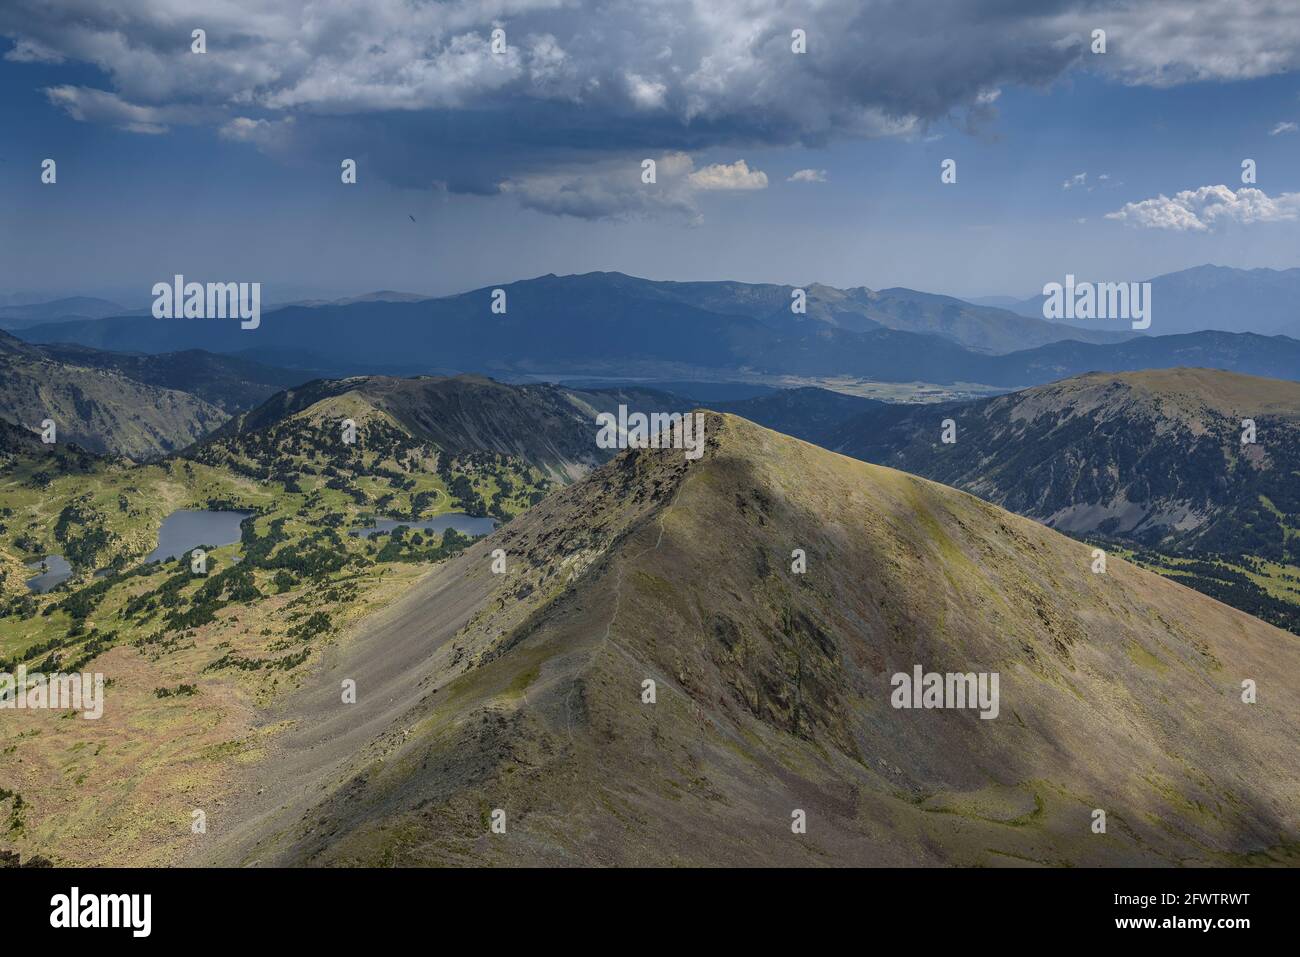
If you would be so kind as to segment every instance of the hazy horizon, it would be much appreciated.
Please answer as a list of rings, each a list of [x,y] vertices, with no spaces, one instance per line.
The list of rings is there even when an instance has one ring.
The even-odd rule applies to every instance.
[[[415,296],[430,299],[450,297],[496,285],[505,285],[539,279],[552,274],[564,278],[602,273],[621,274],[654,282],[734,282],[752,285],[781,285],[805,287],[817,284],[835,286],[816,278],[790,282],[761,279],[741,279],[731,276],[719,276],[684,279],[676,276],[639,274],[620,269],[604,269],[579,272],[549,272],[494,279],[481,285],[459,287],[439,292],[430,292],[418,289],[381,287],[326,289],[321,287],[302,289],[262,279],[263,288],[273,297],[265,300],[264,308],[276,308],[301,302],[346,300],[386,293]],[[49,290],[37,293],[9,292],[0,295],[0,308],[32,305],[72,298],[96,298],[115,303],[133,311],[147,309],[153,299],[147,292],[141,296],[138,289],[90,289],[70,288],[58,291]],[[948,296],[977,304],[984,300],[1029,300],[1041,294],[1041,288],[1020,293],[985,293],[968,295],[943,291],[927,286],[906,286],[899,283],[886,282],[878,285],[858,284],[834,287],[843,289],[867,287],[875,291],[897,288]],[[1287,272],[1300,266],[1228,266],[1224,263],[1200,262],[1170,272],[1174,273],[1203,268],[1227,268],[1248,271]],[[1133,281],[1143,281],[1159,277],[1154,275],[1134,277]]]

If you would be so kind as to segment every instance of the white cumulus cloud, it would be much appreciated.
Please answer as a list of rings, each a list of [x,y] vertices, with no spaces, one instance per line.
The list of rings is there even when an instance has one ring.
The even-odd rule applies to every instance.
[[[1207,232],[1224,223],[1246,224],[1291,221],[1300,216],[1300,193],[1282,193],[1272,198],[1258,188],[1243,187],[1235,191],[1224,184],[1182,191],[1169,198],[1162,194],[1157,197],[1127,204],[1119,210],[1106,214],[1106,218],[1125,222],[1135,226],[1180,231]]]
[[[741,159],[731,164],[712,164],[690,174],[689,179],[691,185],[700,190],[753,190],[767,188],[768,182],[766,174],[759,170],[750,170],[745,160]]]

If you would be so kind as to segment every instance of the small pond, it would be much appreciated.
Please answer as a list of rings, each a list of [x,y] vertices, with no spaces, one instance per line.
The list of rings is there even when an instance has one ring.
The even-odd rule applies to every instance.
[[[35,577],[27,580],[26,584],[30,590],[36,593],[45,593],[70,578],[72,574],[72,569],[69,563],[60,555],[50,555],[41,561],[32,563],[27,566],[30,570],[41,573]]]
[[[413,531],[417,530],[440,533],[451,527],[459,533],[475,537],[491,533],[496,527],[497,521],[489,517],[476,517],[461,513],[446,513],[432,519],[418,522],[394,519],[377,519],[373,526],[354,528],[348,533],[354,536],[367,536],[379,532],[389,532],[400,526],[405,526]]]
[[[187,553],[197,546],[204,545],[215,547],[237,543],[241,538],[240,522],[254,513],[242,511],[179,510],[167,516],[160,527],[158,547],[146,557],[145,562],[173,559]]]

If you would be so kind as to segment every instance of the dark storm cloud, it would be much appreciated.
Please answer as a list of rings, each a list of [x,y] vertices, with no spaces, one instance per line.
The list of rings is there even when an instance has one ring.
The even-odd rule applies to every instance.
[[[505,188],[541,209],[593,216],[615,215],[622,190],[608,185],[622,174],[603,163],[705,149],[824,144],[835,137],[911,136],[943,118],[967,125],[989,115],[1000,87],[1047,84],[1075,66],[1101,70],[1130,83],[1168,84],[1198,79],[1237,79],[1288,70],[1300,64],[1300,26],[1279,4],[1225,0],[1197,4],[1194,18],[1184,2],[1092,3],[1079,0],[837,0],[819,4],[757,0],[573,5],[545,0],[446,3],[234,0],[217,7],[203,0],[144,0],[114,9],[96,0],[10,0],[0,12],[0,31],[15,43],[8,55],[18,62],[88,61],[106,74],[104,89],[65,85],[46,90],[51,103],[78,119],[156,135],[179,123],[212,125],[227,139],[247,142],[273,155],[325,162],[366,152],[369,171],[404,187],[440,183],[455,191],[489,193]],[[1109,50],[1101,57],[1088,51],[1093,28],[1107,29]],[[208,53],[190,53],[190,32],[205,29]],[[791,53],[791,30],[807,33],[807,54]],[[493,52],[490,33],[506,30],[506,51]],[[585,196],[582,167],[593,164],[597,180]],[[688,196],[668,196],[669,208],[690,207]]]

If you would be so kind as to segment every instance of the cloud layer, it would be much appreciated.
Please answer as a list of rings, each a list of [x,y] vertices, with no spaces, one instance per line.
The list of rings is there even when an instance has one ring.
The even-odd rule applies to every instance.
[[[371,149],[370,171],[406,187],[439,182],[456,191],[487,193],[503,188],[568,206],[575,168],[612,159],[721,148],[734,152],[774,145],[822,145],[836,137],[912,136],[945,119],[967,128],[991,115],[1002,87],[1047,85],[1073,68],[1101,71],[1128,83],[1162,85],[1198,80],[1249,78],[1300,68],[1300,22],[1279,4],[1246,0],[1203,0],[1193,18],[1177,0],[781,0],[671,0],[661,3],[577,4],[556,0],[455,0],[419,4],[406,0],[137,0],[125,5],[94,0],[7,0],[0,8],[0,33],[14,44],[5,57],[20,63],[88,62],[104,73],[102,85],[56,85],[46,91],[50,101],[76,119],[156,136],[176,124],[201,124],[264,150],[334,161]],[[757,175],[699,169],[694,188],[760,188]],[[1089,36],[1099,26],[1108,32],[1107,53],[1090,53]],[[207,53],[191,53],[191,30],[206,30]],[[806,53],[793,52],[791,32],[806,33]],[[595,183],[579,192],[596,199],[602,188]]]

